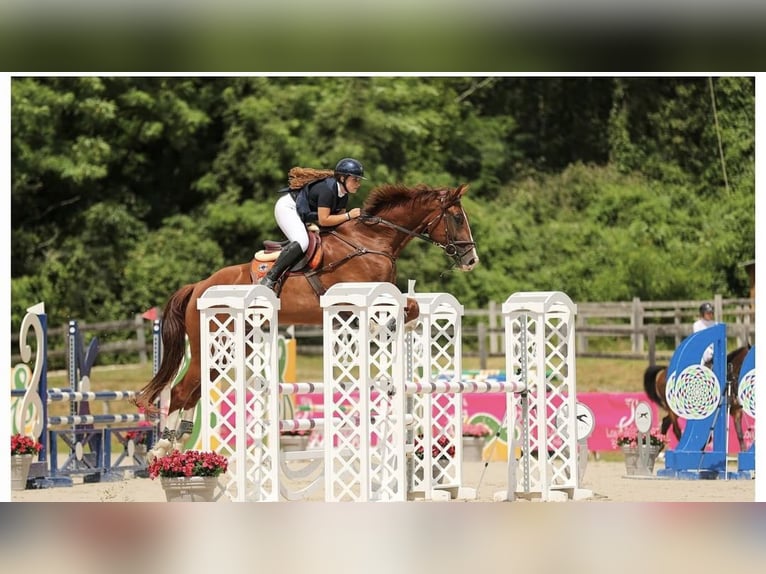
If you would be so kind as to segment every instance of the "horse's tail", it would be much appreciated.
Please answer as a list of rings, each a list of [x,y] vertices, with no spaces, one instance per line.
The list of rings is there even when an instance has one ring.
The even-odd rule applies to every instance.
[[[154,403],[166,386],[172,381],[183,361],[185,350],[185,318],[186,310],[196,284],[192,283],[182,287],[171,296],[166,305],[163,314],[161,331],[163,354],[159,369],[149,383],[138,392],[134,400],[135,404],[148,414],[153,415],[157,414],[158,410]]]
[[[657,405],[664,408],[665,406],[663,398],[659,396],[656,386],[656,379],[658,374],[662,371],[666,369],[666,366],[660,365],[651,365],[645,370],[644,377],[644,390],[648,398]]]

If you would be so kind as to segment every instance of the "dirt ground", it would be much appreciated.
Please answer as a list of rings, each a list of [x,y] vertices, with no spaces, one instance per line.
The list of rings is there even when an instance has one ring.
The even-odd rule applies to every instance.
[[[590,501],[603,502],[753,502],[755,498],[755,480],[683,480],[652,477],[626,477],[624,463],[589,459],[580,488],[592,492],[593,496],[587,499],[570,503],[577,504]],[[20,491],[11,491],[11,502],[165,502],[165,496],[159,481],[145,478],[127,478],[119,481],[83,484],[76,481],[74,486]],[[478,502],[493,502],[495,493],[506,489],[506,465],[502,462],[469,462],[464,465],[464,487],[476,489]],[[310,496],[309,501],[322,501],[321,488],[318,494]],[[659,462],[655,470],[663,467]]]

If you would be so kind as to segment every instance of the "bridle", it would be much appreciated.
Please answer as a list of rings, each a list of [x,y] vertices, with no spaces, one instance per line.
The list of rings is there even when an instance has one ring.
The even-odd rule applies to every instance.
[[[418,238],[440,248],[458,264],[465,254],[475,247],[475,241],[459,241],[455,239],[454,223],[447,216],[447,210],[458,203],[458,201],[446,203],[443,195],[440,199],[441,204],[439,212],[430,220],[413,229],[409,229],[378,216],[363,214],[359,217],[363,222],[373,225],[382,224],[403,233],[412,238]],[[431,237],[433,228],[444,219],[444,231],[447,239],[446,243],[439,242]]]

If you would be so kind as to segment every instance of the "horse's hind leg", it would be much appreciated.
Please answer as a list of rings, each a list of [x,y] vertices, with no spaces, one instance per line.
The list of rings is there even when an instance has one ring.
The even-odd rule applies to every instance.
[[[734,423],[735,431],[738,441],[740,452],[746,452],[746,444],[744,438],[742,423],[742,407],[736,409],[731,413]]]
[[[185,418],[186,411],[193,410],[200,398],[199,369],[199,364],[192,359],[188,369],[182,380],[172,387],[170,404],[164,428],[159,439],[148,454],[148,460],[163,456],[174,449],[181,450],[184,444],[193,431],[193,421]]]
[[[660,429],[660,433],[664,436],[666,436],[669,429],[672,425],[673,433],[677,440],[680,440],[682,433],[678,419],[675,415],[669,412],[662,420]]]
[[[680,440],[682,435],[682,431],[680,426],[678,417],[674,414],[668,414],[672,421],[673,432],[677,440]]]
[[[671,422],[670,415],[666,415],[662,420],[660,428],[660,434],[665,435],[666,435],[671,425]]]

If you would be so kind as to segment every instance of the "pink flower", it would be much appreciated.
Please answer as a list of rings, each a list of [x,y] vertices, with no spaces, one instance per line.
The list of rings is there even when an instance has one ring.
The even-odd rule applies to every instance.
[[[469,423],[463,425],[463,429],[462,432],[463,436],[476,437],[483,437],[487,436],[491,434],[489,427],[482,423],[474,424],[467,424]]]
[[[167,455],[156,459],[151,462],[148,469],[151,478],[166,477],[218,476],[228,470],[228,458],[214,452],[204,452],[193,450],[182,452],[175,450]]]
[[[638,448],[639,442],[637,430],[634,426],[626,429],[620,429],[612,444],[616,448],[621,447]],[[655,428],[650,430],[648,437],[648,442],[649,446],[664,446],[666,442],[665,438],[660,434],[658,429]]]

